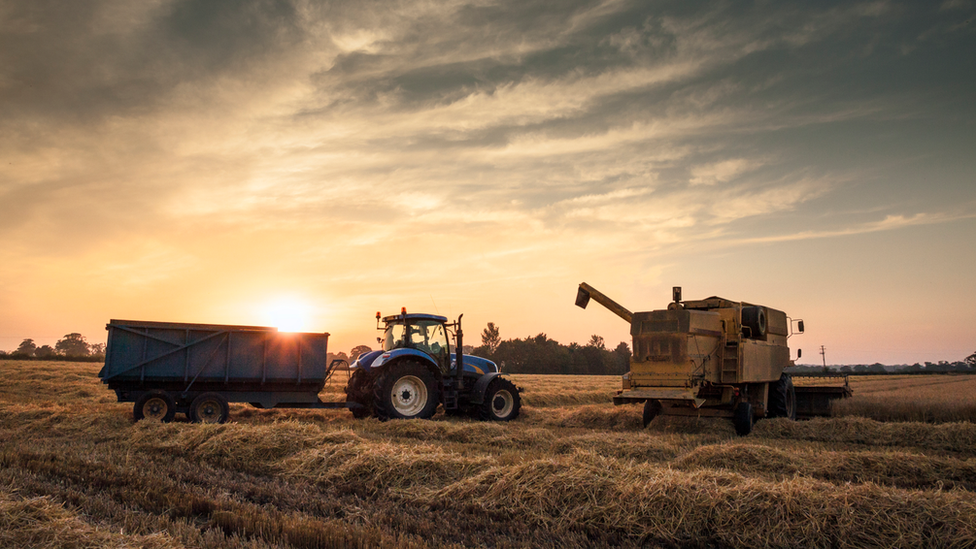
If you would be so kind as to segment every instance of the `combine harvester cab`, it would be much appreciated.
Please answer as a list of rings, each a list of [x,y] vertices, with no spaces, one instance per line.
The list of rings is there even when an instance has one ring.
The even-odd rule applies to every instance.
[[[739,435],[751,433],[755,419],[773,417],[797,418],[798,408],[805,416],[830,415],[830,400],[850,395],[850,388],[804,386],[799,392],[794,388],[792,379],[783,369],[793,365],[787,341],[792,334],[803,332],[803,320],[790,320],[785,312],[763,306],[716,297],[695,301],[681,301],[681,288],[674,287],[673,302],[664,310],[632,313],[587,284],[579,285],[576,304],[584,309],[591,298],[602,304],[630,324],[633,341],[630,371],[623,378],[623,386],[613,400],[616,405],[644,402],[644,426],[659,414],[731,418]]]

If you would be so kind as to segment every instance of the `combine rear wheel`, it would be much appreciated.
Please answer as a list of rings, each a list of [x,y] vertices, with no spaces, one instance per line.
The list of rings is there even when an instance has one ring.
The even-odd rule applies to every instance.
[[[497,377],[490,382],[485,395],[485,399],[480,408],[480,418],[485,421],[510,421],[518,417],[520,410],[521,402],[519,390],[511,381],[500,377]]]
[[[168,422],[172,420],[176,412],[174,399],[164,391],[158,390],[154,390],[145,393],[138,398],[134,404],[133,415],[135,421],[145,420],[154,421]]]
[[[769,390],[769,409],[771,417],[784,417],[792,420],[796,420],[796,401],[794,385],[790,376],[786,374],[782,374],[780,380],[770,385]]]
[[[437,384],[434,376],[424,365],[411,361],[403,361],[384,367],[374,386],[373,404],[376,416],[381,420],[393,418],[408,419],[428,419],[433,416],[439,403]]]
[[[646,428],[655,417],[660,414],[662,407],[659,401],[655,400],[647,400],[645,402],[643,414],[643,426]]]
[[[733,423],[737,434],[741,436],[745,436],[749,434],[753,428],[754,418],[752,405],[747,402],[740,402],[734,410]]]
[[[188,416],[195,423],[223,424],[229,416],[229,408],[227,400],[218,393],[208,392],[197,396],[191,403]]]

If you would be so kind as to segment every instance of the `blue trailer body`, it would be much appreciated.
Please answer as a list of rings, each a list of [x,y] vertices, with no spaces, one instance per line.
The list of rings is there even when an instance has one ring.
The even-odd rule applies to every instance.
[[[107,325],[106,363],[98,376],[117,394],[119,402],[139,402],[150,393],[156,394],[176,411],[192,415],[194,400],[207,393],[216,402],[248,402],[263,408],[279,406],[290,407],[329,408],[346,407],[345,403],[321,402],[318,396],[332,371],[327,359],[329,333],[280,333],[276,328],[266,327],[113,320]]]

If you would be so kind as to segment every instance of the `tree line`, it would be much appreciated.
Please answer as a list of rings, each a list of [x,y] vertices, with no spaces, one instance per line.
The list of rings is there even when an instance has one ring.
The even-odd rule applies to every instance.
[[[581,345],[575,342],[564,345],[550,338],[544,333],[522,339],[501,340],[499,327],[490,321],[481,335],[482,345],[473,349],[472,354],[491,360],[500,366],[505,373],[560,374],[601,375],[622,375],[628,371],[631,352],[627,343],[621,342],[612,350],[608,349],[603,338],[598,335],[592,335],[587,345]]]
[[[879,363],[821,367],[823,366],[800,365],[789,368],[790,373],[816,373],[825,371],[852,374],[908,374],[931,373],[976,373],[976,351],[963,360],[952,362],[945,361],[917,363],[910,365],[884,365]]]
[[[16,350],[10,352],[0,351],[0,358],[52,360],[56,359],[61,360],[102,361],[105,357],[105,343],[89,343],[84,336],[79,333],[70,333],[57,341],[54,347],[47,345],[38,346],[33,339],[28,338],[23,340]]]

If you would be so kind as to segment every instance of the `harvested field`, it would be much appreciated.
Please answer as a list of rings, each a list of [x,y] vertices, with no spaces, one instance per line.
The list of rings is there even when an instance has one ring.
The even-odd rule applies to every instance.
[[[872,419],[850,407],[836,417],[795,423],[780,419],[760,421],[750,437],[736,437],[729,421],[658,417],[647,430],[641,427],[639,407],[613,407],[609,400],[620,381],[616,376],[511,376],[525,389],[523,418],[507,425],[436,416],[433,421],[386,422],[353,419],[347,411],[263,410],[233,404],[230,423],[222,425],[132,423],[130,404],[122,404],[95,378],[100,364],[0,361],[0,547],[318,548],[323,547],[863,547],[973,547],[976,540],[976,423],[955,420],[898,421],[891,410]],[[961,408],[974,404],[973,377],[947,376],[854,380],[856,396],[930,409],[950,400]]]

